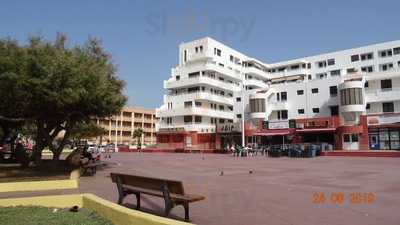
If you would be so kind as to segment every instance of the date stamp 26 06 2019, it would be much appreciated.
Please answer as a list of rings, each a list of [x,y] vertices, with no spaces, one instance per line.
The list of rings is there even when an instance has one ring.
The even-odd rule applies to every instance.
[[[346,194],[342,192],[337,192],[327,193],[321,192],[317,192],[312,194],[312,203],[317,204],[331,203],[332,204],[342,204],[347,202],[351,204],[371,204],[375,202],[375,196],[373,193],[367,192],[369,193],[354,192]]]

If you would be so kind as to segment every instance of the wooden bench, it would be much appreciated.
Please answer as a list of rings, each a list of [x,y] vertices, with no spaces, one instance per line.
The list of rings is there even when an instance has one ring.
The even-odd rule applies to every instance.
[[[97,167],[103,166],[107,163],[101,162],[90,162],[81,166],[81,175],[87,175],[91,176],[95,175],[97,171]]]
[[[114,173],[111,173],[112,182],[116,183],[119,195],[118,204],[122,204],[125,197],[130,194],[135,194],[137,201],[137,209],[140,209],[140,195],[143,194],[159,197],[163,198],[165,203],[165,216],[169,215],[171,210],[176,206],[180,205],[184,207],[185,213],[185,221],[189,221],[189,203],[190,203],[206,199],[204,196],[189,194],[185,193],[183,185],[181,181],[177,181],[143,176]]]

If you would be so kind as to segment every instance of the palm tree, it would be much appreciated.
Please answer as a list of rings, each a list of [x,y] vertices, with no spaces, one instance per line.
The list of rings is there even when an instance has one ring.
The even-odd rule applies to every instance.
[[[136,137],[137,141],[137,148],[140,149],[141,149],[141,138],[144,132],[142,128],[137,128],[136,130],[135,128],[133,135],[133,139],[135,139]]]

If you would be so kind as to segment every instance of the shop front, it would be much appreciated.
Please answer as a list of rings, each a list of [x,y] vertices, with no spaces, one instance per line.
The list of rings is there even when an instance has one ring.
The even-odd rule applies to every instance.
[[[330,146],[329,149],[334,149],[335,147],[336,130],[339,125],[339,117],[325,117],[321,118],[301,119],[296,120],[296,135],[295,142],[300,143],[308,143],[319,144],[324,143]]]
[[[368,116],[368,125],[369,147],[372,150],[400,150],[400,114],[384,114],[382,115]]]

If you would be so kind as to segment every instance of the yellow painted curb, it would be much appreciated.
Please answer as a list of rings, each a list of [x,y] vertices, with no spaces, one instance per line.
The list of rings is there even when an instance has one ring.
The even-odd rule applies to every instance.
[[[191,225],[191,223],[184,222],[166,218],[153,215],[124,207],[117,204],[101,198],[92,194],[77,194],[73,195],[62,195],[46,196],[22,198],[6,199],[0,199],[0,207],[15,206],[21,205],[26,206],[30,205],[39,206],[63,208],[68,208],[76,205],[82,207],[95,211],[101,216],[110,220],[115,225],[135,225],[139,224],[144,225]]]
[[[38,191],[47,190],[68,189],[74,189],[78,188],[78,180],[74,179],[67,179],[65,180],[61,180],[39,181],[16,182],[0,183],[0,192],[6,192],[27,191]]]
[[[32,197],[16,198],[4,199],[0,199],[0,207],[19,206],[28,206],[32,205],[37,206],[51,207],[60,208],[69,208],[76,205],[80,207],[84,206],[83,205],[83,200],[82,195],[78,194],[73,194],[75,195],[58,195],[48,196]]]

